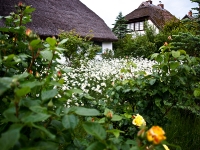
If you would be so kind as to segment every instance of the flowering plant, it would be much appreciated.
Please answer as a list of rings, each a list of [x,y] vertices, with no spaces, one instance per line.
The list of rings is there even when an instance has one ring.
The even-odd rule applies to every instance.
[[[140,128],[140,130],[137,135],[138,137],[138,147],[141,148],[141,147],[147,150],[153,150],[157,148],[157,147],[161,147],[165,149],[165,150],[169,150],[168,146],[165,144],[162,143],[166,140],[165,131],[159,126],[152,126],[149,130],[146,126],[146,123],[144,119],[141,115],[137,114],[137,115],[132,118],[134,118],[132,122],[134,122],[132,123]]]
[[[132,123],[137,126],[140,127],[141,126],[145,126],[146,125],[146,121],[144,119],[141,115],[137,114],[137,115],[132,117],[134,118],[132,122]]]

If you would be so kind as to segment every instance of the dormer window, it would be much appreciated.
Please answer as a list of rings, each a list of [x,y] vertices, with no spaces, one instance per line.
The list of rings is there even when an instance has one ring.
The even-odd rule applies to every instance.
[[[128,29],[132,30],[133,31],[143,31],[144,29],[144,21],[140,21],[142,22],[137,22],[128,24]]]

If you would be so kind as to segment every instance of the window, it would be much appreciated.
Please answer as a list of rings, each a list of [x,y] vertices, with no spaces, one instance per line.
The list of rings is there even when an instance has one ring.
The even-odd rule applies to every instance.
[[[128,29],[135,31],[143,31],[144,29],[144,22],[143,21],[141,22],[137,22],[128,24]]]
[[[100,47],[101,47],[101,48],[97,53],[97,54],[101,54],[102,52],[102,46],[102,42],[100,42],[94,41],[94,45],[96,45]]]
[[[140,22],[139,25],[139,30],[144,30],[144,22]]]
[[[141,28],[139,28],[140,26],[140,22],[136,22],[135,25],[135,31],[137,31]]]

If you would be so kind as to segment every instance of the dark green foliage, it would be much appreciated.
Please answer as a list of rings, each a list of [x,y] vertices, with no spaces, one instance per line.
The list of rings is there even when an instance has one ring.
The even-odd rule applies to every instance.
[[[149,57],[152,53],[156,52],[157,48],[154,42],[155,36],[156,36],[155,31],[152,27],[147,24],[145,24],[145,33],[146,34],[142,35],[137,34],[132,36],[131,34],[127,34],[124,38],[120,39],[116,42],[114,44],[114,51],[115,57],[124,57],[128,56],[137,57]],[[133,37],[134,36],[136,37]]]
[[[34,32],[22,25],[24,24],[24,18],[26,22],[30,21],[30,14],[33,10],[30,6],[26,6],[20,2],[16,7],[18,13],[5,17],[9,23],[7,23],[5,27],[0,28],[0,78],[0,140],[1,150],[41,149],[42,150],[85,149],[91,144],[89,138],[85,144],[74,136],[80,120],[87,123],[86,118],[83,118],[90,116],[94,117],[102,115],[98,110],[79,107],[66,107],[66,101],[72,97],[72,93],[82,93],[82,91],[77,89],[64,90],[63,87],[65,81],[62,77],[63,72],[64,73],[69,71],[65,69],[61,69],[57,60],[64,50],[61,46],[67,42],[67,39],[58,40],[54,38],[47,37],[46,40],[42,40]],[[105,129],[99,124],[93,128],[93,126],[88,126],[86,131],[81,126],[82,140],[86,134],[95,133],[94,137],[105,139],[106,135]],[[77,40],[74,36],[76,45]],[[106,145],[106,139],[104,143]],[[112,142],[108,144],[112,145]]]
[[[113,23],[114,27],[112,29],[113,33],[119,38],[117,39],[121,39],[125,37],[127,33],[131,32],[127,29],[127,25],[126,22],[127,22],[124,17],[123,18],[122,12],[120,12],[115,21],[116,21],[114,25]]]
[[[64,51],[66,56],[72,59],[79,58],[79,52],[83,58],[84,56],[81,51],[76,50],[80,48],[87,49],[88,43],[82,43],[83,39],[78,36],[62,34],[59,39],[49,37],[43,40],[32,31],[22,25],[31,19],[30,13],[34,10],[30,7],[20,3],[16,6],[18,14],[8,16],[6,20],[10,23],[0,29],[0,86],[0,140],[1,150],[29,150],[33,149],[50,150],[85,150],[101,149],[122,150],[142,150],[153,146],[157,149],[163,149],[162,142],[158,145],[154,145],[146,139],[147,126],[139,128],[132,124],[132,115],[139,113],[143,115],[148,125],[159,124],[164,124],[165,119],[167,114],[172,107],[188,107],[192,112],[199,113],[198,101],[200,96],[199,79],[195,76],[196,72],[199,68],[199,63],[197,58],[188,56],[185,51],[181,50],[176,51],[172,50],[172,44],[166,44],[160,49],[162,53],[155,53],[150,57],[158,63],[154,65],[152,74],[147,75],[144,71],[134,72],[132,78],[123,81],[123,75],[107,92],[110,97],[102,100],[103,105],[99,105],[98,101],[89,95],[85,95],[81,89],[69,89],[64,86],[68,79],[64,79],[64,74],[71,70],[61,68],[57,60]],[[149,43],[153,43],[154,34],[147,32],[145,36],[141,36],[136,40],[126,36],[131,48],[132,41],[136,41],[135,45],[141,48],[143,39],[147,40]],[[86,106],[91,107],[91,101],[95,101],[97,106],[92,105],[101,109],[101,112],[92,108],[88,108],[78,107],[77,101]],[[127,61],[127,66],[131,68],[136,66],[131,61]],[[131,69],[122,69],[122,73],[131,72]],[[65,102],[69,100],[72,101],[72,105]],[[73,95],[77,95],[75,101]],[[140,134],[136,134],[140,130]]]
[[[154,54],[150,57],[158,63],[153,66],[153,73],[148,75],[143,72],[134,73],[134,77],[128,80],[120,81],[116,82],[114,87],[110,90],[108,95],[110,95],[114,101],[115,105],[114,110],[121,110],[121,112],[137,112],[145,117],[145,120],[150,124],[163,124],[170,109],[175,106],[179,107],[182,106],[187,106],[192,109],[192,111],[198,113],[199,108],[197,103],[198,99],[194,92],[196,87],[197,89],[199,80],[194,69],[196,66],[197,68],[199,62],[197,58],[188,56],[185,51],[181,50],[175,51],[171,49],[171,44],[167,44],[159,49],[162,51]],[[122,69],[121,71],[125,73],[127,72],[131,72],[131,69]],[[107,107],[113,107],[111,102]],[[126,64],[131,66],[131,61]]]
[[[186,51],[189,55],[199,57],[200,55],[200,36],[198,35],[194,35],[190,33],[181,33],[181,32],[177,35],[175,35],[174,34],[172,43],[173,47],[172,49],[178,50],[182,49]]]
[[[189,110],[186,107],[185,109],[181,108],[173,108],[167,116],[169,120],[170,120],[168,124],[164,125],[166,126],[164,127],[168,138],[168,142],[171,143],[178,145],[183,149],[181,150],[198,150],[200,146],[200,143],[197,141],[200,141],[200,125],[199,127],[200,121],[200,116],[193,113]],[[177,150],[174,148],[169,146],[170,150]]]

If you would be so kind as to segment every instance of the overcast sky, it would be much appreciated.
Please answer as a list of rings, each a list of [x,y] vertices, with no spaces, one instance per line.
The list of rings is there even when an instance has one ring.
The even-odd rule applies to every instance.
[[[117,16],[118,16],[119,12],[122,12],[123,16],[124,16],[131,12],[135,9],[138,8],[141,3],[145,1],[146,0],[79,0],[83,3],[100,17],[102,18],[109,27],[113,27],[112,24],[114,24]],[[197,3],[193,3],[189,0],[162,0],[160,1],[164,4],[164,8],[167,10],[173,15],[180,19],[186,15],[191,8],[196,7],[197,7]],[[153,4],[155,5],[159,4],[159,1],[161,0],[152,0]]]

